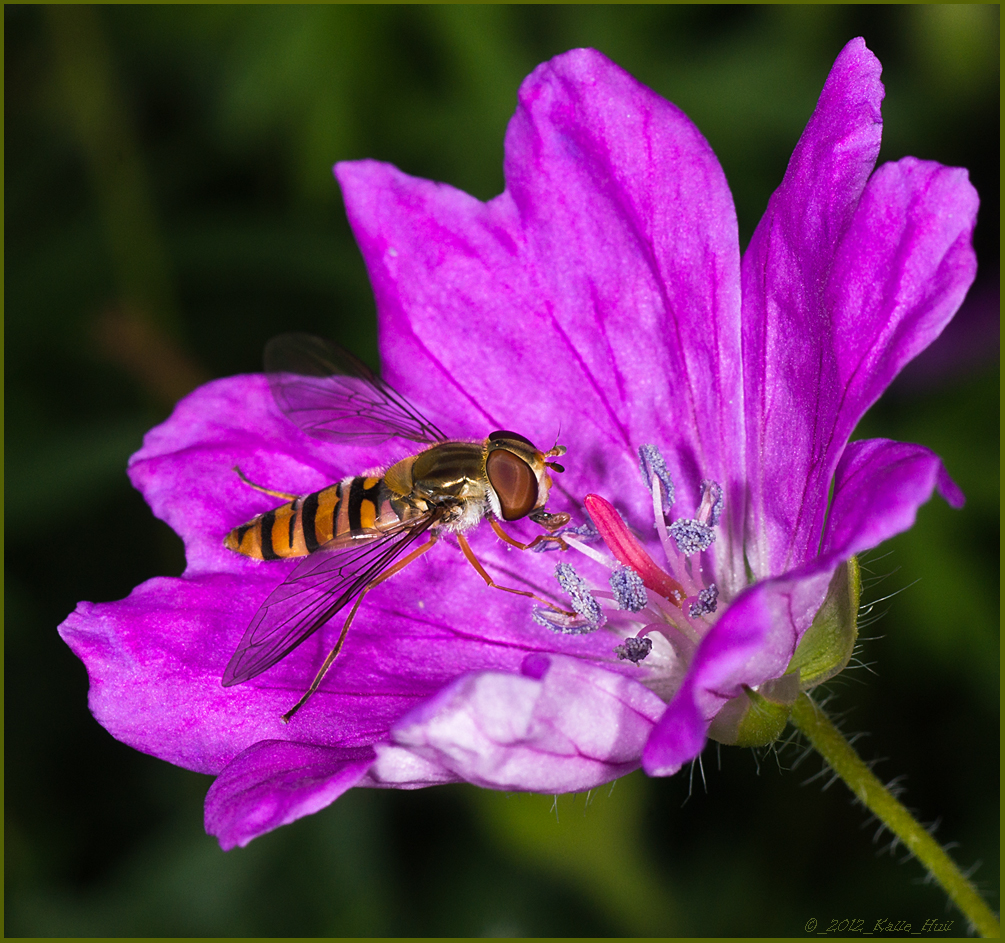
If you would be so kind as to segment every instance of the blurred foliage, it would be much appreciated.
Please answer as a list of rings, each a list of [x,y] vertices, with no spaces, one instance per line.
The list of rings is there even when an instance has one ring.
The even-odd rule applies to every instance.
[[[946,915],[945,897],[897,854],[885,855],[843,787],[803,786],[820,764],[791,747],[776,755],[709,747],[701,767],[663,781],[636,774],[584,797],[507,796],[458,786],[412,792],[352,791],[326,810],[226,855],[200,829],[207,780],[115,743],[86,713],[86,675],[53,630],[79,599],[119,599],[143,579],[183,569],[181,544],[130,488],[123,472],[128,456],[179,395],[206,377],[256,370],[265,340],[293,328],[329,335],[376,362],[373,300],[329,170],[335,160],[374,157],[488,198],[502,189],[502,138],[521,79],[540,62],[573,46],[594,45],[686,111],[713,145],[731,182],[745,242],[779,179],[837,51],[860,34],[885,64],[885,160],[910,154],[968,167],[983,200],[976,242],[988,297],[998,308],[998,6],[594,6],[221,6],[5,7],[6,576],[6,935],[795,935],[810,917],[922,921]],[[933,500],[912,530],[869,556],[874,622],[859,657],[871,667],[847,672],[832,685],[831,710],[846,712],[845,729],[871,731],[858,745],[883,776],[906,776],[906,802],[946,840],[998,906],[998,374],[986,351],[997,348],[997,313],[962,311],[955,361],[891,389],[859,432],[921,442],[938,450],[970,499],[959,514]]]

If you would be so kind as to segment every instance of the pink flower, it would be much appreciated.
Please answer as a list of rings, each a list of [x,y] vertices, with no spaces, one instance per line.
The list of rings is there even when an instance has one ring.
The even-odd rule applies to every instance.
[[[150,580],[117,604],[81,603],[60,631],[89,668],[93,715],[118,739],[179,765],[218,776],[207,797],[206,825],[226,849],[323,807],[353,785],[411,788],[461,779],[498,790],[583,791],[643,765],[652,774],[672,773],[702,750],[709,724],[729,699],[783,675],[842,561],[908,527],[936,486],[955,505],[963,500],[934,454],[913,444],[847,441],[860,417],[901,369],[939,334],[961,302],[976,269],[970,238],[978,201],[964,171],[909,158],[873,170],[880,143],[880,65],[859,38],[842,50],[778,189],[741,262],[732,197],[714,153],[685,115],[593,50],[575,50],[542,65],[524,82],[506,140],[506,192],[488,203],[373,161],[339,164],[335,172],[376,293],[384,376],[452,435],[481,439],[494,429],[514,429],[546,448],[562,430],[565,495],[606,494],[658,558],[650,477],[640,482],[637,448],[653,442],[664,456],[680,516],[714,530],[690,607],[713,582],[718,593],[689,649],[658,660],[625,657],[630,618],[619,613],[594,631],[569,635],[534,620],[528,600],[489,589],[448,542],[370,593],[325,684],[288,726],[279,717],[302,693],[339,628],[340,619],[249,683],[223,689],[219,678],[253,615],[294,563],[252,561],[223,548],[224,534],[277,502],[242,485],[232,467],[278,490],[305,493],[409,454],[406,448],[332,447],[303,434],[278,411],[262,375],[233,377],[208,384],[184,399],[131,460],[130,475],[152,508],[185,539],[188,566],[182,578]],[[471,535],[477,553],[502,583],[521,580],[549,592],[556,560],[578,567],[581,556],[508,552],[485,526]],[[700,501],[703,480],[721,485],[723,504],[716,522]],[[595,598],[564,569],[566,587]],[[598,520],[607,539],[615,524]]]

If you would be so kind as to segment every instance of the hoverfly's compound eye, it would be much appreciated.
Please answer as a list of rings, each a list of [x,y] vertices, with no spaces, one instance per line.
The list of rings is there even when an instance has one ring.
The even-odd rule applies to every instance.
[[[536,476],[528,464],[512,452],[500,448],[492,451],[488,456],[486,463],[486,473],[492,487],[499,499],[504,520],[511,521],[524,517],[532,510],[537,502],[538,493]],[[507,437],[511,437],[512,433],[503,433]]]
[[[523,436],[510,431],[499,430],[494,432],[489,435],[489,441],[495,441],[505,439],[513,440],[524,443],[534,449],[533,443]]]

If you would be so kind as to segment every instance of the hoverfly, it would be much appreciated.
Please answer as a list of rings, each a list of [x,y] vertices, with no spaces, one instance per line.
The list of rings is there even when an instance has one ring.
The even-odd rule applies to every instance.
[[[272,393],[282,412],[306,433],[324,440],[375,444],[398,436],[427,446],[378,473],[347,477],[310,495],[285,494],[251,482],[236,468],[245,484],[287,502],[230,531],[224,541],[226,548],[256,559],[304,558],[269,596],[253,618],[222,677],[224,687],[245,682],[267,671],[356,598],[335,645],[302,698],[281,719],[287,723],[318,687],[339,652],[365,593],[429,551],[443,532],[454,534],[464,555],[489,586],[533,598],[554,609],[558,607],[528,591],[498,586],[476,558],[464,534],[487,517],[498,537],[524,551],[551,540],[566,550],[566,543],[555,532],[569,522],[569,515],[544,510],[552,483],[550,472],[562,472],[564,467],[552,460],[566,453],[561,445],[542,453],[525,436],[498,430],[481,442],[451,439],[353,355],[330,342],[304,334],[285,334],[271,340],[263,358]],[[498,522],[528,517],[548,531],[526,545],[509,536]]]

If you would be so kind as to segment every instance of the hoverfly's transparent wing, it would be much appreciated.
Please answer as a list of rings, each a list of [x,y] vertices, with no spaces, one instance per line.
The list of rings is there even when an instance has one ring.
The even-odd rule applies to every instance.
[[[222,684],[227,687],[250,680],[277,663],[328,621],[410,546],[441,519],[442,511],[435,510],[392,531],[351,541],[338,538],[306,557],[270,595],[255,615],[224,672]]]
[[[448,438],[443,432],[354,355],[335,344],[307,334],[289,333],[274,338],[266,345],[264,355],[265,368],[273,394],[282,411],[305,432],[315,437],[328,440],[351,438],[362,444],[376,444],[397,436],[430,445]]]

